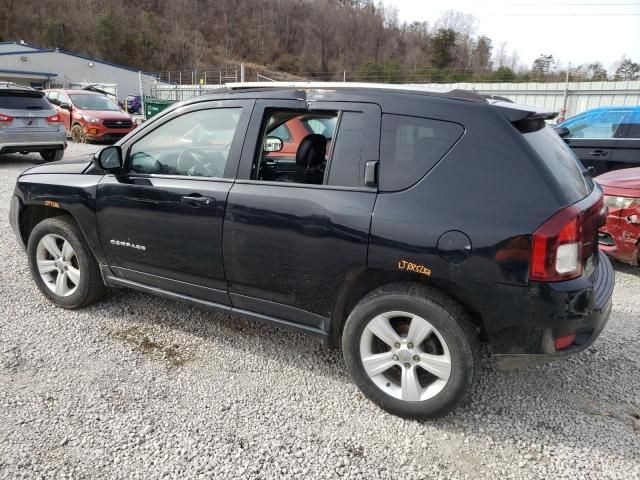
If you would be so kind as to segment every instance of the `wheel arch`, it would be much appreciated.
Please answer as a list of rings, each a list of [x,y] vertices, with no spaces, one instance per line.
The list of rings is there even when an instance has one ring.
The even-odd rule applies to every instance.
[[[77,224],[78,222],[68,210],[61,208],[55,208],[50,206],[35,204],[26,204],[20,212],[19,221],[21,239],[26,246],[27,244],[31,233],[37,224],[49,218],[64,216],[70,216]]]
[[[364,297],[372,291],[382,286],[394,283],[414,283],[435,289],[447,295],[457,302],[466,311],[475,327],[479,330],[481,339],[486,338],[482,317],[471,306],[467,304],[457,292],[455,286],[449,285],[436,279],[425,279],[422,275],[370,268],[366,268],[348,274],[338,296],[329,327],[327,342],[329,346],[336,347],[340,345],[340,341],[346,320],[353,309]]]

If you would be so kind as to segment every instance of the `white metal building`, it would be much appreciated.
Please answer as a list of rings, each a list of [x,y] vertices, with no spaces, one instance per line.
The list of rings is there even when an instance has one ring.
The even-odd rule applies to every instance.
[[[20,42],[0,42],[0,81],[9,81],[28,86],[47,88],[69,88],[74,85],[83,84],[116,84],[118,99],[123,100],[127,95],[140,94],[141,86],[144,94],[149,95],[156,79],[152,75],[146,74],[130,68],[117,65],[98,59],[58,49],[46,49],[40,48]]]

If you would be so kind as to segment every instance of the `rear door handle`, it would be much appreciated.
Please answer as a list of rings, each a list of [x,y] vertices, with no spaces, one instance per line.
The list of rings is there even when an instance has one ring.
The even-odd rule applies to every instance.
[[[184,196],[180,198],[182,202],[192,207],[197,208],[204,206],[211,206],[215,204],[215,200],[209,197],[201,196]]]
[[[594,156],[607,156],[608,153],[607,152],[603,150],[598,149],[590,152],[589,151],[589,155]]]

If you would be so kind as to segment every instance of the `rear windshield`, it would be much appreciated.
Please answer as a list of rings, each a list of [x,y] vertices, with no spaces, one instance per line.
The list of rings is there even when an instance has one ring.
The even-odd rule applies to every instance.
[[[43,94],[38,92],[22,92],[0,91],[0,109],[34,110],[42,110],[51,109],[52,107],[49,102],[45,99]]]
[[[556,179],[561,188],[571,202],[574,203],[587,196],[592,191],[592,182],[587,179],[583,173],[584,168],[571,150],[561,138],[550,127],[546,126],[545,127],[530,133],[524,133],[523,135],[526,140],[536,151],[550,172]]]

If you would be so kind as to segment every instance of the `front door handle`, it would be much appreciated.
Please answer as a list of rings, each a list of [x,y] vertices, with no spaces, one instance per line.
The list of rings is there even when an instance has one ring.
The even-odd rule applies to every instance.
[[[607,156],[608,153],[606,151],[598,149],[597,149],[590,152],[589,151],[589,155],[598,157],[603,156]]]
[[[182,202],[192,207],[197,208],[204,206],[211,206],[215,204],[215,200],[209,197],[201,196],[184,196],[180,198]]]

